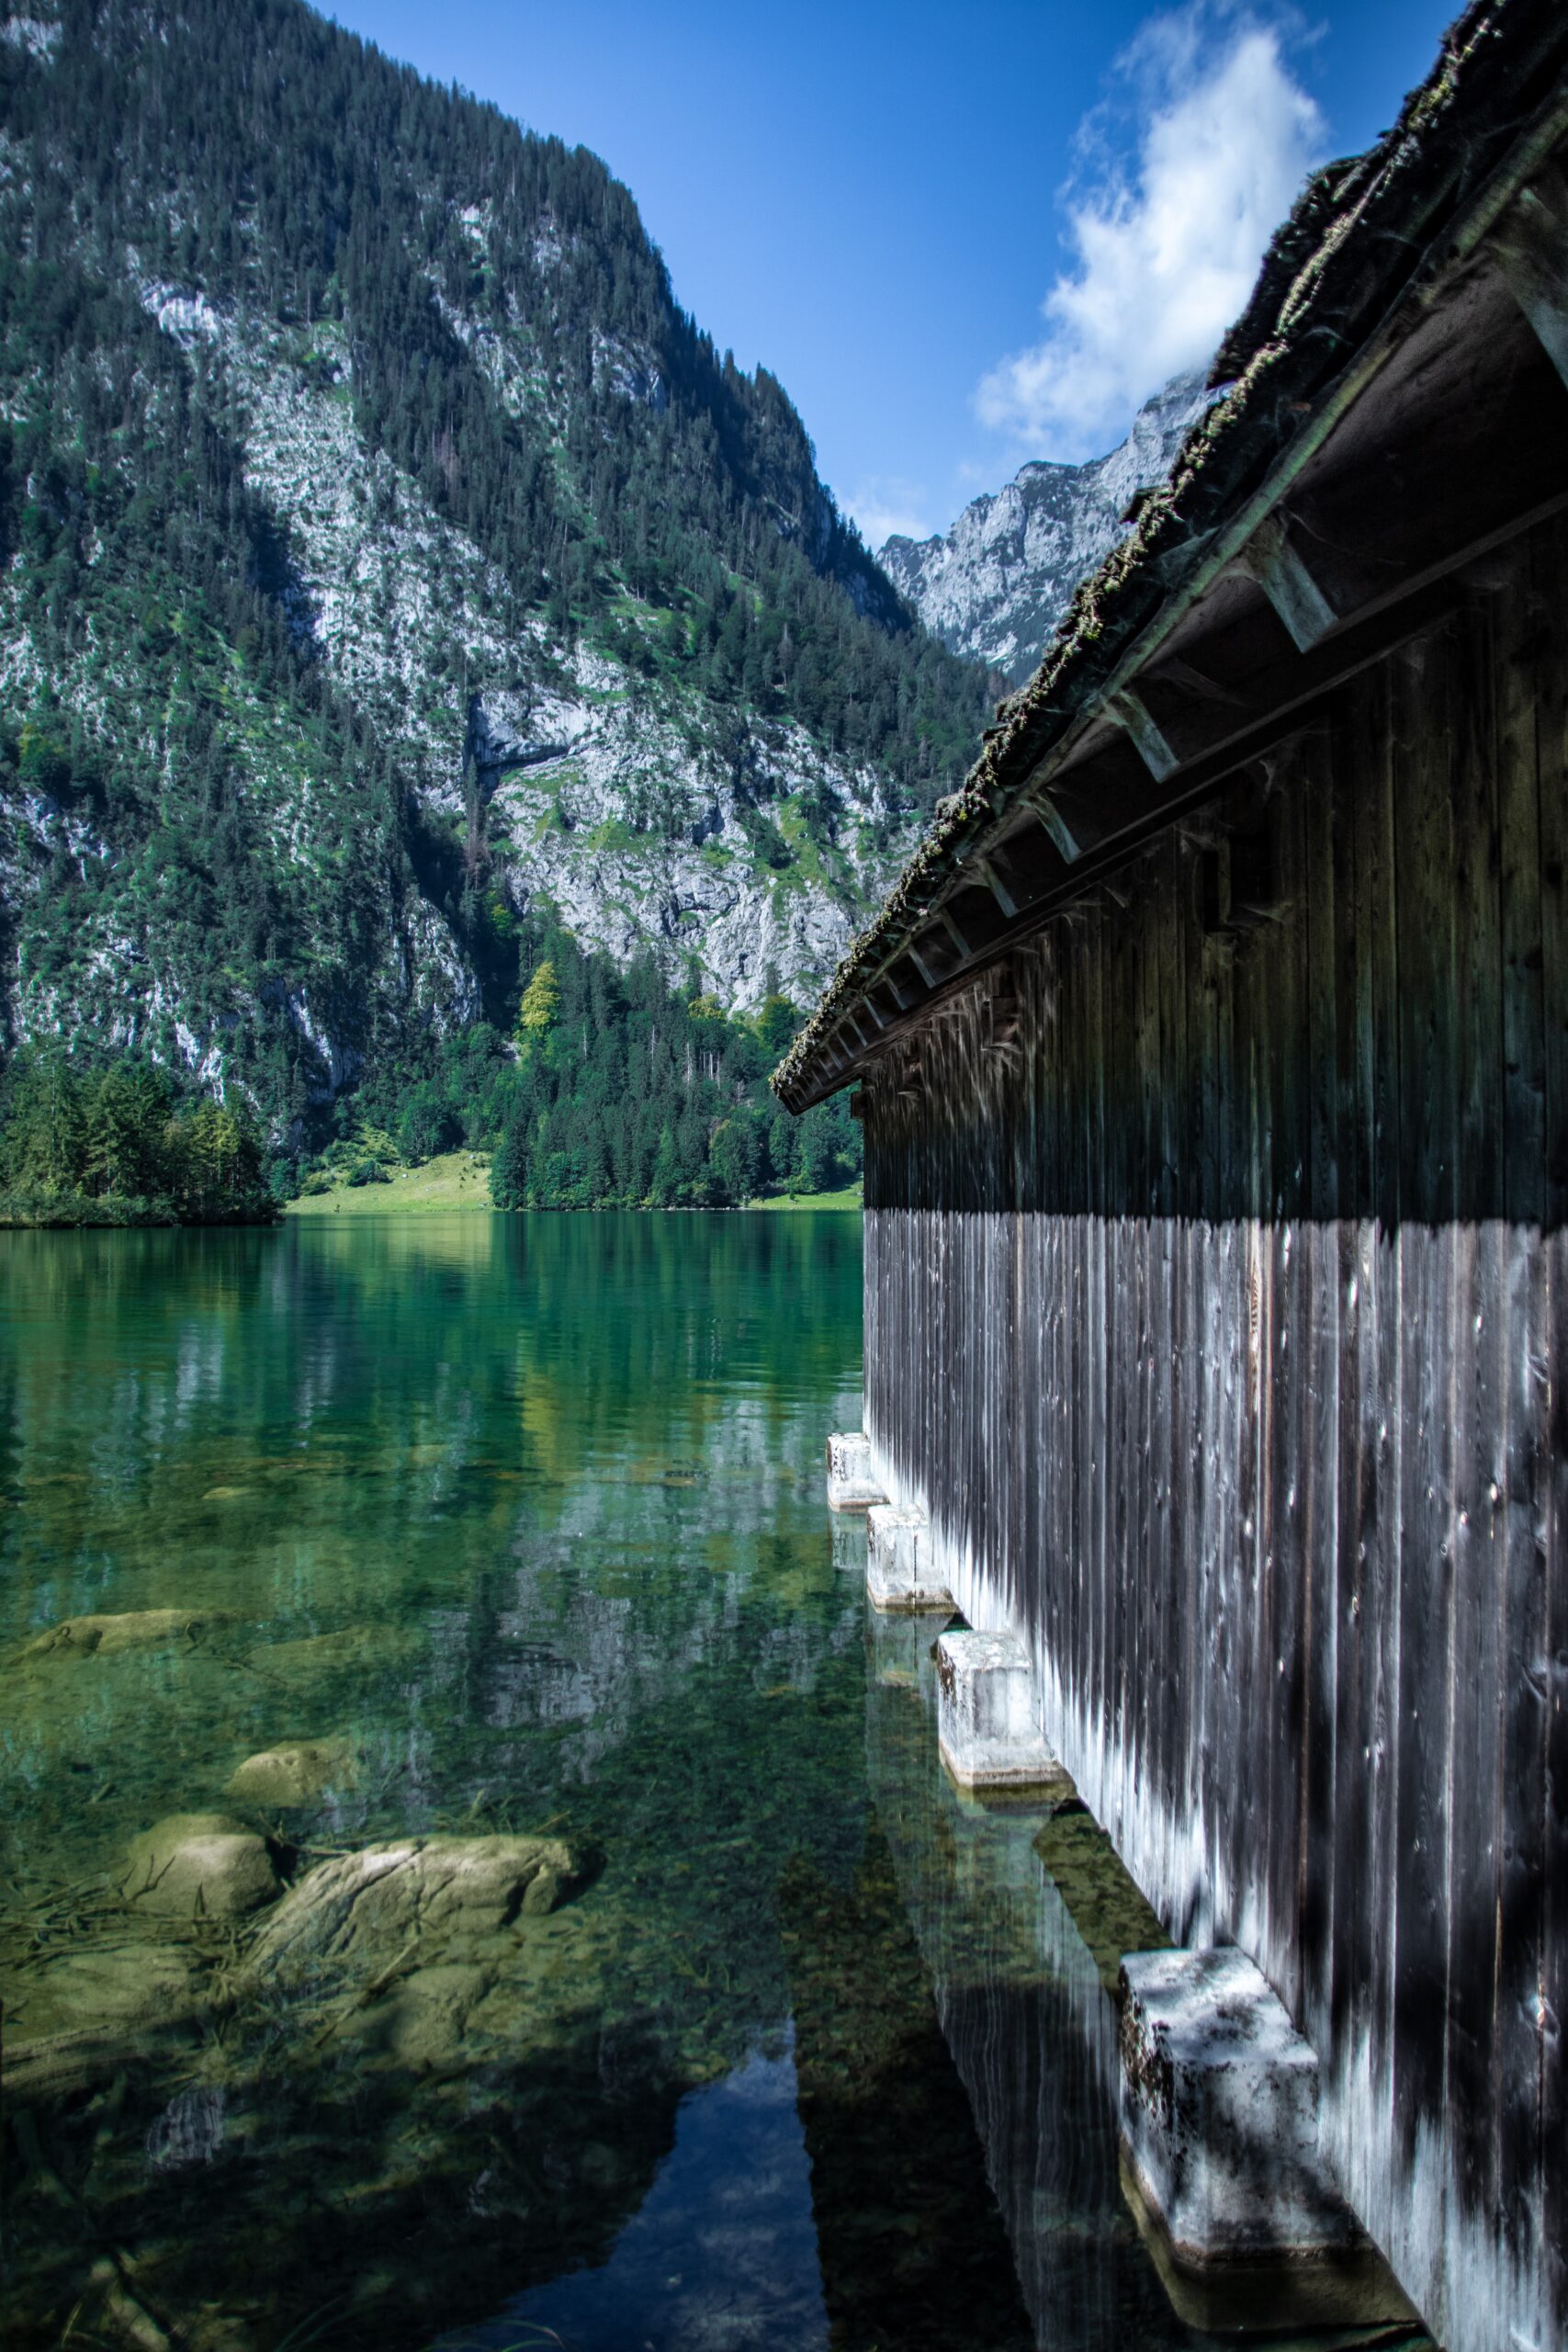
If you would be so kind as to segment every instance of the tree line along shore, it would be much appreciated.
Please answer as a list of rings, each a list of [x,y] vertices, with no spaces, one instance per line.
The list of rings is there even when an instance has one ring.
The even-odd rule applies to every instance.
[[[623,970],[557,933],[531,967],[511,1035],[480,1020],[433,1046],[424,1074],[409,1082],[368,1080],[333,1104],[311,1106],[270,1137],[233,1088],[221,1101],[140,1051],[87,1054],[45,1044],[21,1047],[0,1080],[0,1223],[50,1226],[273,1222],[291,1200],[383,1183],[461,1149],[487,1159],[490,1199],[500,1209],[726,1208],[760,1199],[842,1193],[861,1172],[860,1131],[840,1100],[795,1119],[772,1100],[765,1081],[799,1025],[799,1010],[775,991],[751,1017],[730,1014],[709,994],[675,992],[649,958]]]

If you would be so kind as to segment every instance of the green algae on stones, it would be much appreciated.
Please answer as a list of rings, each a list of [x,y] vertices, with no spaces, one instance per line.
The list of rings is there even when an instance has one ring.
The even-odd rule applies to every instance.
[[[281,1886],[266,1840],[239,1821],[223,1814],[172,1815],[131,1842],[123,1890],[126,1899],[141,1911],[172,1918],[242,1918],[276,1899]]]
[[[378,1673],[410,1663],[423,1654],[423,1643],[418,1629],[405,1625],[363,1623],[265,1645],[251,1651],[245,1662],[257,1672],[290,1678],[303,1671]]]
[[[6,2098],[16,2104],[61,2098],[116,2075],[128,2062],[187,2022],[202,2004],[203,1970],[197,1955],[182,1945],[153,1944],[133,1936],[76,1951],[52,1953],[8,1971],[5,2082]]]

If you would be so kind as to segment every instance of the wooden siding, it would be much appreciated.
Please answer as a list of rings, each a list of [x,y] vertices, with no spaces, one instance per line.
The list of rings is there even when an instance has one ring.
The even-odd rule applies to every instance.
[[[1556,521],[1517,541],[1450,619],[1339,689],[1327,714],[1209,818],[1182,829],[887,1053],[863,1091],[867,1161],[867,1429],[898,1498],[925,1503],[970,1618],[1023,1631],[1040,1661],[1045,1729],[1175,1937],[1237,1941],[1258,1961],[1322,2058],[1328,2141],[1348,2192],[1435,2330],[1457,2352],[1554,2346],[1566,2338],[1563,2053],[1568,1854],[1568,527]]]

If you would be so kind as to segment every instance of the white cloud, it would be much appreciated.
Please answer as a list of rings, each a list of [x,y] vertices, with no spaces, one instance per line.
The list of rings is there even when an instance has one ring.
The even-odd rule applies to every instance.
[[[843,503],[858,526],[867,547],[874,552],[893,535],[920,539],[930,536],[933,527],[927,519],[928,494],[924,486],[902,477],[873,476],[863,478]]]
[[[1108,110],[1089,119],[1079,140],[1100,162],[1093,185],[1068,203],[1075,266],[1055,283],[1043,303],[1045,337],[986,375],[975,396],[978,416],[1032,454],[1076,459],[1099,454],[1117,440],[1136,406],[1171,375],[1206,360],[1248,297],[1263,251],[1321,146],[1324,126],[1317,107],[1287,70],[1278,28],[1197,0],[1196,5],[1152,20],[1117,64],[1134,94],[1130,162],[1107,160]]]

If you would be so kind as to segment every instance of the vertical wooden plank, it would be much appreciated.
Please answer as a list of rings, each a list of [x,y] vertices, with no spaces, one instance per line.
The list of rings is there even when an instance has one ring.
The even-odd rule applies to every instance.
[[[1387,660],[1368,680],[1370,737],[1380,747],[1377,766],[1359,804],[1365,820],[1359,877],[1369,972],[1364,1013],[1359,1010],[1359,1060],[1371,1092],[1370,1226],[1363,1273],[1362,1327],[1365,1337],[1359,1376],[1362,1405],[1358,1545],[1365,1623],[1365,1753],[1368,1768],[1366,1909],[1359,1943],[1369,1989],[1369,2090],[1380,2106],[1393,2106],[1394,2073],[1395,1949],[1398,1928],[1399,1689],[1401,1603],[1404,1546],[1403,1519],[1405,1404],[1401,1342],[1404,1316],[1399,1231],[1403,1090],[1399,1011],[1402,992],[1396,858],[1393,663]]]
[[[1544,1753],[1540,1769],[1542,1920],[1534,2008],[1539,2047],[1539,2113],[1543,2163],[1540,2227],[1546,2278],[1544,2342],[1568,2330],[1568,653],[1563,632],[1563,582],[1568,579],[1568,524],[1560,516],[1539,530],[1534,553],[1535,618],[1550,634],[1534,673],[1537,713],[1545,1139],[1542,1170],[1547,1262],[1545,1356],[1537,1378],[1544,1408],[1543,1516],[1545,1633],[1539,1670],[1544,1717]]]
[[[1337,1135],[1341,1211],[1337,1274],[1341,1308],[1337,1444],[1339,1483],[1336,1579],[1336,1779],[1334,1826],[1332,2027],[1339,2079],[1347,2085],[1357,2062],[1366,2065],[1371,2052],[1371,1905],[1366,1881],[1374,1867],[1372,1826],[1375,1778],[1368,1662],[1376,1649],[1366,1592],[1368,1551],[1375,1549],[1376,1459],[1369,1453],[1369,1408],[1376,1406],[1375,1306],[1376,1232],[1370,1218],[1374,1122],[1372,962],[1372,900],[1377,876],[1370,844],[1376,808],[1387,799],[1382,680],[1374,672],[1351,681],[1337,700],[1330,787],[1335,869],[1339,1105]]]
[[[1541,2038],[1537,2016],[1547,1886],[1540,1804],[1549,1695],[1529,1661],[1546,1657],[1547,1529],[1550,1511],[1547,1260],[1541,1236],[1546,1147],[1539,708],[1548,708],[1553,639],[1543,647],[1532,590],[1535,561],[1550,558],[1551,541],[1537,534],[1509,551],[1507,588],[1491,605],[1501,973],[1502,1294],[1496,1317],[1502,1468],[1499,1495],[1487,1498],[1502,1555],[1498,1590],[1498,1703],[1495,2114],[1495,2196],[1510,2258],[1527,2274],[1541,2265],[1546,2152],[1541,2132]]]
[[[1403,1545],[1399,1616],[1399,1740],[1393,2075],[1395,2156],[1410,2172],[1403,2256],[1416,2279],[1441,2267],[1444,2208],[1442,2179],[1415,2175],[1418,2150],[1440,2128],[1446,2097],[1448,1908],[1448,1736],[1453,1592],[1451,1466],[1452,1281],[1458,1117],[1452,872],[1454,865],[1447,633],[1436,633],[1407,650],[1395,670],[1395,788],[1400,987],[1401,1162]]]
[[[1338,1066],[1341,926],[1337,898],[1334,738],[1326,732],[1315,741],[1303,808],[1305,828],[1311,1165],[1307,1211],[1302,1221],[1302,1246],[1310,1255],[1303,1301],[1311,1354],[1303,1454],[1306,1483],[1299,1515],[1305,1574],[1303,1581],[1304,1728],[1296,1929],[1303,1953],[1303,2028],[1322,2053],[1333,2052],[1335,1845],[1338,1751],[1339,1320],[1343,1295],[1338,1159],[1341,1105]]]
[[[1450,1692],[1447,2086],[1450,2188],[1461,2213],[1495,2213],[1498,2169],[1493,2099],[1496,2077],[1496,1929],[1500,1851],[1498,1724],[1501,1663],[1497,1651],[1504,1371],[1500,1343],[1507,1307],[1499,1210],[1502,1204],[1502,1042],[1497,810],[1492,713],[1490,628],[1483,609],[1474,606],[1450,629],[1447,650],[1453,717],[1451,756],[1457,1117],[1450,1295],[1453,1623]]]
[[[1560,2340],[1568,2322],[1568,2068],[1564,2062],[1565,2021],[1568,2018],[1568,1230],[1554,1224],[1548,1243],[1546,1386],[1549,1415],[1546,1453],[1548,1506],[1545,1532],[1545,1642],[1540,1668],[1546,1715],[1544,1769],[1540,1776],[1542,1924],[1534,2010],[1540,2053],[1539,2126],[1543,2158],[1540,2235],[1543,2259],[1544,2341]],[[1568,999],[1568,961],[1549,960],[1548,1027]],[[1568,945],[1568,932],[1559,932],[1554,944]],[[1554,1149],[1560,1131],[1550,1128]]]

